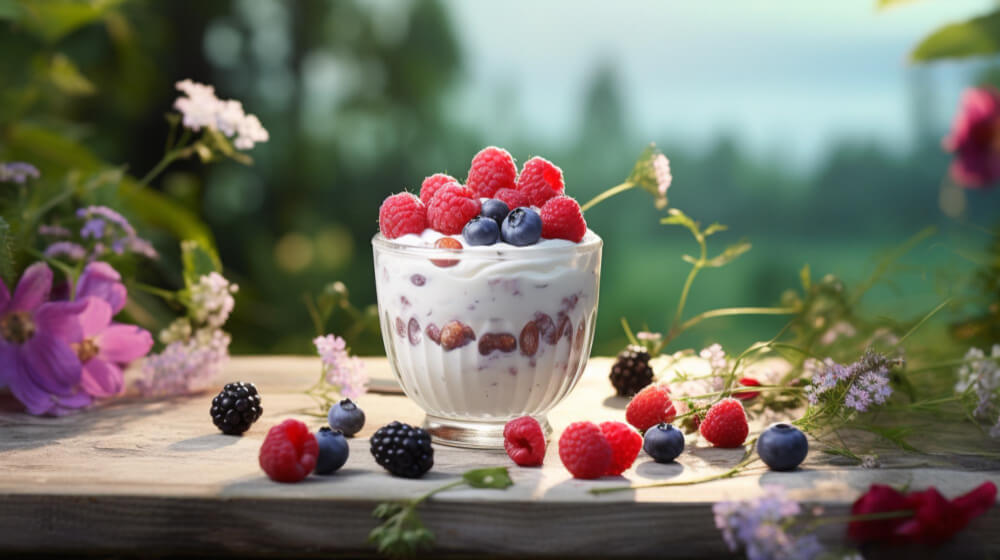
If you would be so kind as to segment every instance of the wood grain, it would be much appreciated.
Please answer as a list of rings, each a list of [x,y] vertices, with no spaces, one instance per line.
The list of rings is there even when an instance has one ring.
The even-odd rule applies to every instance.
[[[804,468],[792,473],[773,473],[754,467],[742,476],[705,484],[624,492],[596,497],[586,491],[594,487],[695,478],[721,470],[737,462],[741,451],[712,449],[693,437],[677,465],[656,464],[643,454],[625,476],[591,481],[574,481],[560,465],[555,445],[550,445],[543,468],[515,468],[502,452],[472,451],[436,446],[434,469],[421,481],[388,477],[370,458],[366,438],[378,427],[394,419],[419,424],[423,413],[407,398],[393,394],[393,380],[384,359],[366,359],[379,388],[391,393],[369,393],[358,400],[369,418],[365,430],[350,442],[351,455],[344,469],[330,477],[313,476],[298,485],[271,483],[257,466],[257,451],[269,426],[293,416],[317,428],[324,422],[305,413],[319,410],[302,391],[314,381],[320,363],[313,357],[234,358],[220,384],[237,379],[256,382],[263,395],[264,417],[243,437],[223,436],[214,429],[208,415],[210,395],[154,401],[126,398],[85,414],[61,418],[35,418],[19,412],[11,397],[0,397],[0,552],[129,554],[135,552],[291,556],[372,554],[365,537],[377,523],[369,514],[379,501],[412,497],[450,481],[470,467],[509,465],[516,485],[505,491],[458,489],[440,494],[421,508],[421,516],[438,537],[434,556],[485,554],[566,557],[715,557],[727,552],[712,521],[711,506],[716,501],[758,495],[763,484],[781,484],[795,497],[822,506],[831,514],[845,513],[853,499],[873,482],[933,486],[952,497],[988,479],[1000,482],[1000,470],[990,462],[963,467],[943,456],[939,465],[904,457],[886,461],[887,468],[867,470],[839,465],[814,452]],[[557,433],[574,420],[623,420],[625,401],[612,397],[606,377],[611,360],[594,358],[577,390],[549,416]],[[960,556],[971,551],[1000,555],[1000,515],[992,512],[975,522],[957,548]],[[833,543],[843,535],[843,526],[828,526],[823,537]]]

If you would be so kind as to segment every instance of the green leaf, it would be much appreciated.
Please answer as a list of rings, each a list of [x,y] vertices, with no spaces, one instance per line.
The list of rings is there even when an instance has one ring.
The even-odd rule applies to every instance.
[[[715,233],[728,230],[728,226],[717,223],[713,223],[702,233],[706,237],[713,235]]]
[[[513,484],[506,467],[495,467],[493,468],[486,468],[476,469],[465,472],[462,476],[463,480],[470,486],[476,488],[505,489]]]
[[[751,249],[751,243],[744,241],[739,242],[739,243],[729,246],[720,254],[713,258],[708,260],[704,265],[708,267],[720,267],[727,264]]]
[[[698,263],[698,259],[690,255],[685,254],[680,258],[686,262],[687,262],[694,265]]]
[[[809,265],[807,262],[800,271],[800,278],[801,282],[804,292],[804,294],[808,294],[811,288],[811,270]]]
[[[676,208],[670,208],[668,217],[661,218],[660,223],[666,225],[680,225],[690,230],[697,239],[703,238],[699,224],[680,210]]]
[[[189,290],[193,285],[197,284],[200,278],[213,272],[221,272],[221,268],[218,259],[213,250],[200,242],[193,240],[186,240],[181,243],[183,274],[186,286]]]
[[[910,3],[916,0],[877,0],[877,8],[881,10],[907,3]]]
[[[59,90],[68,95],[76,96],[89,95],[96,93],[96,88],[79,70],[75,64],[66,56],[60,53],[56,53],[51,59],[48,70],[49,79]]]
[[[84,26],[95,22],[104,17],[107,13],[121,4],[123,0],[21,0],[18,20],[23,26],[40,36],[48,43],[54,43],[70,33]]]
[[[910,54],[911,61],[922,62],[943,59],[990,55],[1000,52],[1000,10],[970,20],[946,25],[933,32],[919,43]]]

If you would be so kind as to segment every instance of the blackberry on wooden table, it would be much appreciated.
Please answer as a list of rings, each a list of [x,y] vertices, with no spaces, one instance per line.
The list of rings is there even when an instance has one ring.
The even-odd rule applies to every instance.
[[[649,364],[651,357],[647,350],[640,346],[630,345],[618,355],[609,375],[610,380],[616,391],[617,395],[628,397],[633,396],[653,381],[653,371]]]

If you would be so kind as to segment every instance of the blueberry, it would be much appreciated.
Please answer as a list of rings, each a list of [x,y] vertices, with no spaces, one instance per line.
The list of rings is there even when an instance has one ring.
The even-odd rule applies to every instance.
[[[332,430],[327,427],[323,427],[317,432],[316,437],[319,449],[315,470],[315,474],[326,475],[331,474],[342,467],[348,459],[349,453],[349,446],[342,432],[338,430]]]
[[[472,246],[483,245],[492,245],[498,241],[500,232],[498,223],[489,217],[481,216],[475,216],[464,226],[462,234],[467,243]]]
[[[365,414],[354,402],[349,399],[344,399],[332,406],[328,414],[328,422],[331,428],[341,431],[347,437],[352,437],[363,428],[365,421]]]
[[[787,471],[795,469],[806,457],[808,450],[808,442],[806,436],[798,429],[790,424],[782,423],[776,423],[767,428],[759,437],[756,448],[759,456],[770,469],[778,471]]]
[[[668,463],[673,461],[683,450],[685,446],[684,434],[672,425],[665,423],[661,423],[645,431],[643,450],[659,463]]]
[[[481,215],[493,219],[499,226],[504,220],[511,210],[506,203],[500,200],[494,199],[489,199],[482,202],[481,209]]]
[[[538,213],[530,208],[520,207],[511,211],[503,223],[501,229],[503,241],[516,246],[524,246],[536,243],[541,238],[542,222]]]

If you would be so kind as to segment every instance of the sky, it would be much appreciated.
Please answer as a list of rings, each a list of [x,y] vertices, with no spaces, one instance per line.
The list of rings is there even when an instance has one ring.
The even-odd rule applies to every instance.
[[[658,0],[601,1],[565,0],[489,2],[446,0],[465,58],[464,75],[456,89],[454,107],[461,121],[496,132],[500,144],[506,134],[530,135],[554,143],[573,136],[578,126],[583,95],[598,65],[609,64],[617,70],[630,124],[653,140],[703,147],[721,133],[731,134],[756,154],[781,158],[792,167],[807,167],[819,159],[831,138],[867,137],[904,149],[913,133],[912,82],[919,79],[932,85],[931,122],[944,132],[963,87],[972,77],[977,63],[938,63],[917,68],[907,62],[907,53],[922,37],[946,22],[966,19],[990,10],[989,0],[916,0],[878,11],[873,0],[835,0],[820,2],[785,0],[679,2]]]

